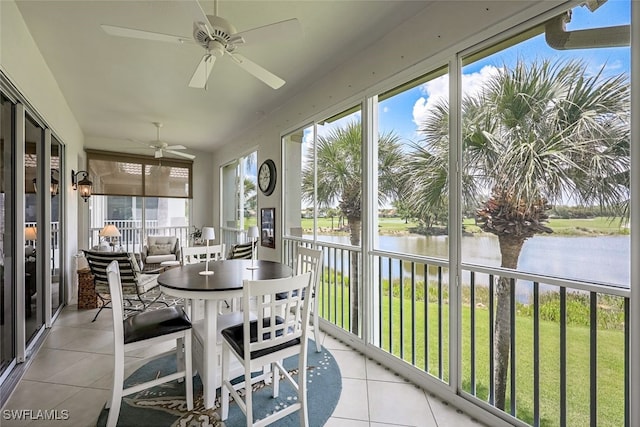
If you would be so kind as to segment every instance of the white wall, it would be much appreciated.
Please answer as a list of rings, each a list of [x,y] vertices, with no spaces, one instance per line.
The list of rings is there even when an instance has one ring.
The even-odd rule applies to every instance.
[[[213,162],[213,157],[212,153],[194,151],[190,149],[190,153],[196,155],[193,166],[193,190],[192,213],[192,224],[198,227],[205,226],[216,226],[216,237],[221,235],[220,231],[217,227],[217,223],[214,222],[213,213],[218,207],[214,202],[214,189],[212,184],[217,170],[214,170],[211,166]],[[219,241],[219,237],[215,240]]]
[[[67,261],[65,275],[65,284],[69,298],[75,297],[76,290],[70,288],[73,282],[72,269],[74,265],[72,256],[76,254],[78,246],[78,230],[85,226],[82,221],[82,211],[87,208],[80,202],[76,192],[71,189],[70,182],[71,169],[78,170],[78,157],[83,158],[84,136],[65,99],[28,30],[16,5],[13,0],[0,0],[0,69],[27,100],[30,105],[44,120],[61,142],[65,143],[66,153],[66,168],[62,172],[68,184],[64,189],[67,200],[67,208],[65,219],[67,226],[65,240],[67,244],[64,256]]]
[[[310,87],[300,88],[298,94],[287,103],[265,117],[252,128],[214,153],[214,167],[217,171],[221,165],[228,162],[252,147],[258,146],[258,166],[267,158],[273,159],[277,165],[279,182],[273,194],[267,198],[259,193],[258,208],[277,207],[276,222],[281,225],[282,213],[280,207],[282,170],[280,136],[307,123],[313,119],[322,119],[358,103],[364,95],[369,95],[398,85],[446,63],[447,56],[507,29],[509,24],[523,21],[564,2],[504,1],[437,1],[386,35],[372,35],[373,45],[348,61]],[[277,244],[276,250],[259,247],[260,259],[279,260],[281,249]],[[219,174],[214,174],[215,201],[219,196]],[[282,238],[282,231],[279,225],[276,231],[276,243]],[[216,223],[220,220],[217,209],[214,213]],[[434,20],[435,15],[443,18]]]

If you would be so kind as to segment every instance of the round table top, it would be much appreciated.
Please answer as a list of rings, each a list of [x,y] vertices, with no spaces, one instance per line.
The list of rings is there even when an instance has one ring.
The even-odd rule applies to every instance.
[[[209,270],[215,272],[210,275],[200,275],[201,271],[205,270],[205,263],[190,264],[170,269],[158,275],[158,282],[161,286],[182,291],[219,291],[242,290],[244,280],[260,280],[290,277],[293,273],[293,268],[278,262],[259,260],[253,261],[257,269],[249,269],[252,265],[251,260],[232,259],[234,260],[209,261]]]

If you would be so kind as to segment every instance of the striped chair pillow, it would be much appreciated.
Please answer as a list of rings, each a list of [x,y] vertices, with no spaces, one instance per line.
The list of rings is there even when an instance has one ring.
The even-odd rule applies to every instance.
[[[232,246],[228,259],[252,259],[252,252],[253,242],[243,244],[239,244]]]
[[[94,277],[97,292],[103,294],[108,294],[109,290],[106,269],[109,264],[114,260],[118,262],[119,266],[123,292],[126,295],[136,295],[138,292],[138,281],[140,273],[138,264],[133,254],[124,252],[104,252],[84,250],[85,256]]]

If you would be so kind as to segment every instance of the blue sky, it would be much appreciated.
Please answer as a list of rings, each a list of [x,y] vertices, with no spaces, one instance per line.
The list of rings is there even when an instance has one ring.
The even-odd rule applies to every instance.
[[[538,36],[465,66],[462,71],[462,82],[464,94],[469,94],[480,89],[488,78],[504,65],[509,66],[513,64],[520,58],[531,60],[543,58],[558,60],[578,59],[586,63],[589,71],[596,73],[606,64],[604,74],[630,73],[630,47],[581,49],[558,51],[548,46],[542,33]],[[404,144],[419,142],[418,125],[435,102],[441,98],[448,98],[449,75],[444,75],[379,103],[379,132],[392,131],[400,136]],[[567,25],[567,31],[582,29],[620,25],[628,25],[630,21],[630,0],[609,0],[593,12],[583,6],[577,6],[572,11],[572,19]],[[347,122],[360,119],[360,111],[323,126],[318,125],[319,135],[326,135],[329,130],[344,126]],[[313,138],[313,128],[307,128],[304,132],[304,154]],[[434,70],[425,68],[425,74]]]
[[[595,73],[605,65],[605,74],[629,73],[630,51],[629,47],[615,48],[581,49],[560,51],[549,48],[543,34],[468,65],[463,68],[463,90],[467,93],[477,90],[500,66],[514,64],[519,57],[533,60],[537,58],[570,59],[578,59],[585,62],[589,70]],[[379,119],[381,131],[395,130],[405,141],[417,141],[419,137],[416,132],[417,125],[438,97],[448,97],[448,75],[445,75],[380,103]],[[571,22],[567,24],[567,30],[572,30],[630,24],[630,0],[609,0],[594,12],[589,11],[586,7],[580,6],[573,9]]]

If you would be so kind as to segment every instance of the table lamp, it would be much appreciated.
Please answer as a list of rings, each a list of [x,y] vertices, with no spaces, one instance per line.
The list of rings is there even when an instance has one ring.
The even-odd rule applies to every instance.
[[[37,231],[36,227],[25,227],[25,240],[28,241],[36,241],[37,239]]]
[[[37,241],[37,228],[34,226],[27,226],[24,231],[25,241],[30,244],[25,246],[25,257],[31,257],[35,256],[35,250],[34,246],[29,243]]]
[[[200,275],[210,275],[214,272],[208,270],[209,256],[209,240],[215,240],[215,232],[213,227],[203,227],[201,237],[206,243],[206,259],[205,264],[206,266],[204,271],[199,272]]]
[[[256,246],[255,242],[259,235],[259,231],[257,226],[250,226],[247,232],[247,236],[251,241],[252,247],[251,258],[252,262],[250,267],[246,267],[249,269],[257,269],[258,267],[254,265],[255,253],[255,246]]]
[[[119,237],[122,235],[114,224],[108,224],[99,232],[99,236],[108,238],[113,251],[115,252],[115,245],[113,242],[113,238],[115,237]]]

